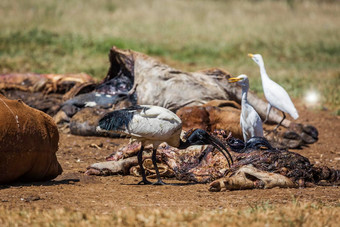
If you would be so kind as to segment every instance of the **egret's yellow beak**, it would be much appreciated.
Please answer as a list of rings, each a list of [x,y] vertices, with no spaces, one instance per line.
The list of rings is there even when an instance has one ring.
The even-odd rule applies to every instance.
[[[249,53],[248,56],[252,58],[253,56],[253,54]]]
[[[237,82],[241,80],[241,78],[232,77],[234,78],[229,78],[228,81],[229,83],[233,83]]]

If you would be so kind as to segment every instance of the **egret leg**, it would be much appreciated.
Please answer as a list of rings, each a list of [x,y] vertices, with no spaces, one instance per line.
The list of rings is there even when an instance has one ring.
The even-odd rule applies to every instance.
[[[283,117],[281,121],[279,123],[274,129],[273,131],[275,131],[282,123],[286,117],[285,113],[282,111]]]
[[[142,162],[142,158],[144,147],[145,146],[141,145],[141,148],[137,155],[138,161],[140,168],[140,169],[142,176],[143,180],[138,183],[139,184],[140,184],[144,183],[145,185],[149,184],[153,184],[151,182],[147,180],[144,167],[143,168]]]
[[[264,121],[262,122],[265,123],[268,121],[269,114],[271,110],[272,107],[270,103],[268,103],[266,117]]]
[[[164,185],[167,183],[164,183],[161,179],[159,171],[157,164],[156,155],[157,149],[153,149],[152,157],[152,161],[155,168],[156,173],[158,181],[155,183],[153,184],[156,185]]]

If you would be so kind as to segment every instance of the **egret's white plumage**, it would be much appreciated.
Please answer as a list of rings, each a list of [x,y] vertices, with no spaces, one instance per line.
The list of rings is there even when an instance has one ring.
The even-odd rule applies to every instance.
[[[252,137],[263,137],[263,132],[262,121],[260,117],[256,111],[248,101],[247,99],[247,95],[249,88],[249,81],[247,76],[243,74],[242,74],[237,77],[229,79],[229,82],[235,82],[242,87],[241,113],[240,118],[240,124],[242,129],[244,141],[246,142]]]
[[[152,160],[155,167],[158,180],[156,184],[164,184],[160,177],[156,161],[156,151],[158,147],[162,142],[166,142],[171,146],[183,149],[193,145],[201,145],[210,144],[217,148],[226,158],[230,166],[229,160],[226,154],[228,154],[232,164],[232,158],[230,154],[223,144],[220,141],[213,137],[203,130],[199,129],[193,130],[187,137],[186,141],[181,140],[180,136],[182,129],[182,121],[175,113],[163,107],[146,105],[141,105],[139,106],[134,106],[124,109],[118,110],[108,113],[103,117],[99,121],[97,129],[99,131],[107,130],[128,135],[142,143],[141,149],[137,155],[143,179],[141,182],[148,184],[152,183],[146,179],[145,172],[142,163],[142,155],[144,147],[148,144],[153,144]]]
[[[283,118],[281,121],[276,127],[275,129],[280,126],[282,122],[285,118],[285,113],[287,113],[291,115],[293,119],[297,119],[299,116],[297,111],[287,92],[278,84],[269,78],[269,77],[266,72],[266,70],[264,66],[264,62],[261,55],[259,54],[248,54],[248,56],[252,58],[256,64],[260,67],[260,71],[263,89],[264,94],[268,102],[268,106],[267,111],[265,122],[269,119],[268,118],[271,108],[274,107],[283,112]]]

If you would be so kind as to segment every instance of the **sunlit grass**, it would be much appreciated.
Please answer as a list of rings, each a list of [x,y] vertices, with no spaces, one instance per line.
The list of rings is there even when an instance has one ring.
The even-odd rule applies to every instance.
[[[304,203],[294,202],[283,205],[274,205],[269,202],[263,202],[243,208],[220,209],[212,210],[179,210],[157,209],[133,209],[109,210],[103,214],[91,210],[85,212],[64,208],[43,210],[22,208],[14,209],[9,209],[4,207],[0,207],[0,222],[1,226],[337,226],[340,220],[340,205],[327,206],[323,204],[313,203]]]
[[[215,66],[224,68],[236,75],[243,73],[248,74],[252,89],[261,95],[262,91],[258,67],[247,57],[247,53],[259,53],[263,55],[268,72],[272,79],[284,86],[292,97],[302,99],[307,90],[316,89],[321,95],[321,103],[335,110],[340,108],[340,95],[338,89],[340,85],[340,4],[335,1],[279,1],[211,1],[149,0],[141,2],[137,0],[120,1],[116,0],[85,1],[65,0],[54,1],[34,0],[30,1],[18,0],[2,0],[0,4],[0,13],[3,18],[0,22],[0,73],[14,72],[53,72],[60,73],[85,72],[100,78],[104,77],[109,65],[107,57],[110,48],[114,45],[123,48],[137,50],[161,59],[185,70],[195,70]]]

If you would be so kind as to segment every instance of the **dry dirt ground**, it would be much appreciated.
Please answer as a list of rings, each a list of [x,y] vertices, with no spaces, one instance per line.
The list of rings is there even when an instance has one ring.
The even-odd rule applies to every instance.
[[[302,202],[320,202],[324,204],[334,205],[340,203],[340,187],[336,186],[290,189],[248,190],[240,191],[208,192],[208,184],[190,184],[165,178],[165,182],[177,183],[176,185],[154,186],[136,185],[140,179],[132,176],[85,176],[84,172],[90,164],[101,161],[119,147],[128,142],[128,139],[114,139],[99,137],[83,137],[60,133],[60,144],[57,156],[64,170],[63,174],[59,176],[54,180],[47,182],[40,182],[24,184],[20,183],[0,186],[0,205],[8,209],[21,208],[30,209],[37,208],[42,210],[60,208],[65,208],[83,212],[91,211],[99,214],[103,214],[117,210],[131,208],[147,208],[188,209],[192,210],[201,209],[242,208],[265,202],[269,202],[273,204],[286,204],[298,199]],[[340,141],[339,137],[340,127],[340,118],[325,111],[318,112],[306,109],[302,104],[298,106],[300,114],[299,122],[315,125],[319,131],[319,142],[295,151],[309,158],[312,163],[340,169]],[[102,146],[100,149],[93,144]]]

